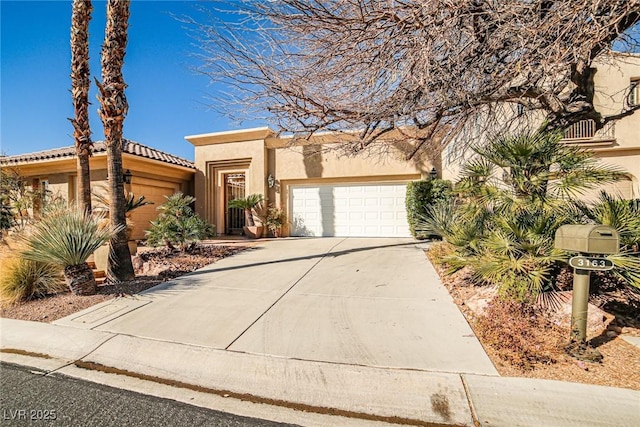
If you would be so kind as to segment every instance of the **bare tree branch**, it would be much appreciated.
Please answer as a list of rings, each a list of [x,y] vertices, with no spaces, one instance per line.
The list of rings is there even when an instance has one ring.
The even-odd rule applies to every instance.
[[[306,135],[319,131],[359,130],[359,141],[351,140],[351,152],[367,149],[373,142],[388,141],[393,129],[414,128],[418,149],[409,153],[412,157],[420,150],[439,150],[441,145],[457,137],[466,125],[489,126],[494,132],[512,125],[515,106],[542,113],[551,128],[565,127],[585,118],[594,119],[599,129],[611,118],[603,118],[594,105],[594,62],[612,54],[612,43],[623,38],[628,47],[638,48],[637,32],[629,32],[640,20],[640,0],[599,0],[533,1],[511,0],[286,0],[275,1],[239,0],[235,2],[220,2],[205,23],[187,19],[198,35],[204,61],[200,71],[227,85],[229,91],[216,99],[218,110],[240,114],[241,118],[267,118],[279,131]],[[619,113],[620,118],[633,111],[628,109]]]

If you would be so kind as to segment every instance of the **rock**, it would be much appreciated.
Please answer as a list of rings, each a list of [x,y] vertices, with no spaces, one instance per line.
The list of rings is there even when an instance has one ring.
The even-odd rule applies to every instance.
[[[618,336],[618,333],[614,331],[610,330],[607,330],[605,335],[609,338],[614,338]]]
[[[485,312],[488,305],[494,298],[497,294],[497,288],[493,287],[479,287],[477,292],[474,293],[471,297],[467,298],[464,304],[477,316],[482,316]]]
[[[557,292],[555,307],[552,303],[548,308],[551,320],[558,325],[570,327],[571,323],[571,315],[572,291],[564,291],[562,292]],[[614,316],[607,313],[592,304],[588,304],[587,335],[591,337],[599,335],[606,329],[606,325],[614,319]]]
[[[622,328],[612,323],[607,326],[607,330],[610,331],[616,332],[618,334],[622,333]]]
[[[142,270],[143,266],[144,266],[144,262],[140,256],[136,255],[137,256],[132,257],[132,263],[134,270],[138,271]]]

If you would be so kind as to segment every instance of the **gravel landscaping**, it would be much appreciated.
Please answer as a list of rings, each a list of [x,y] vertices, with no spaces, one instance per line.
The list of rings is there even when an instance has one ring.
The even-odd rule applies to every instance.
[[[590,303],[603,310],[606,318],[601,329],[588,335],[590,345],[598,350],[603,356],[602,361],[597,363],[578,360],[571,357],[564,351],[564,344],[569,342],[570,331],[569,322],[559,323],[549,319],[541,318],[539,324],[548,326],[532,330],[522,329],[522,322],[515,326],[507,316],[498,318],[500,322],[504,322],[504,331],[522,336],[522,342],[530,347],[523,349],[538,355],[538,360],[528,363],[523,367],[521,360],[505,357],[505,348],[498,345],[493,345],[482,339],[489,334],[479,328],[479,316],[471,308],[469,302],[479,293],[486,293],[486,289],[470,284],[464,271],[451,275],[445,274],[445,269],[434,263],[442,281],[450,293],[483,345],[501,376],[537,378],[575,382],[640,390],[640,349],[624,340],[620,335],[640,336],[640,292],[616,289],[590,298]],[[503,343],[507,341],[505,335],[497,337],[493,342]],[[500,313],[491,312],[493,316],[500,316]]]
[[[186,253],[171,251],[165,248],[155,249],[149,249],[143,248],[133,259],[134,268],[136,272],[136,279],[132,281],[114,284],[104,284],[98,286],[98,294],[90,296],[76,296],[70,292],[66,292],[28,301],[0,309],[0,317],[43,322],[51,322],[64,317],[109,299],[136,294],[164,282],[196,270],[226,257],[231,256],[248,248],[243,246],[211,245],[203,245],[195,248]]]

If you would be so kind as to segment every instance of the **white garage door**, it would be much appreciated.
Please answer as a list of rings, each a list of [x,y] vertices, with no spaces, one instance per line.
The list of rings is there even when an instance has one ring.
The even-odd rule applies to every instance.
[[[356,237],[410,237],[405,205],[406,183],[379,183],[375,184],[348,185],[292,186],[290,190],[292,211],[292,222],[291,236],[333,236]]]

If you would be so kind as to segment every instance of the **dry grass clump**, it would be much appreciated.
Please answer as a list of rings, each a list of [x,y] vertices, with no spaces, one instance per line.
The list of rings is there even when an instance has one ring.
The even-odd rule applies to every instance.
[[[489,305],[484,315],[476,319],[476,331],[483,343],[492,347],[499,358],[518,368],[525,370],[533,369],[537,365],[544,365],[556,363],[563,355],[563,347],[569,332],[547,319],[544,315],[529,304],[516,302],[508,299],[496,298]]]
[[[455,247],[451,244],[445,241],[438,241],[430,243],[427,254],[430,260],[434,263],[439,266],[446,266],[444,258],[451,255],[455,252]]]
[[[49,263],[27,260],[21,257],[17,243],[4,243],[0,251],[0,302],[0,306],[5,306],[59,292],[66,290],[66,286],[62,280],[61,269],[57,266]]]

